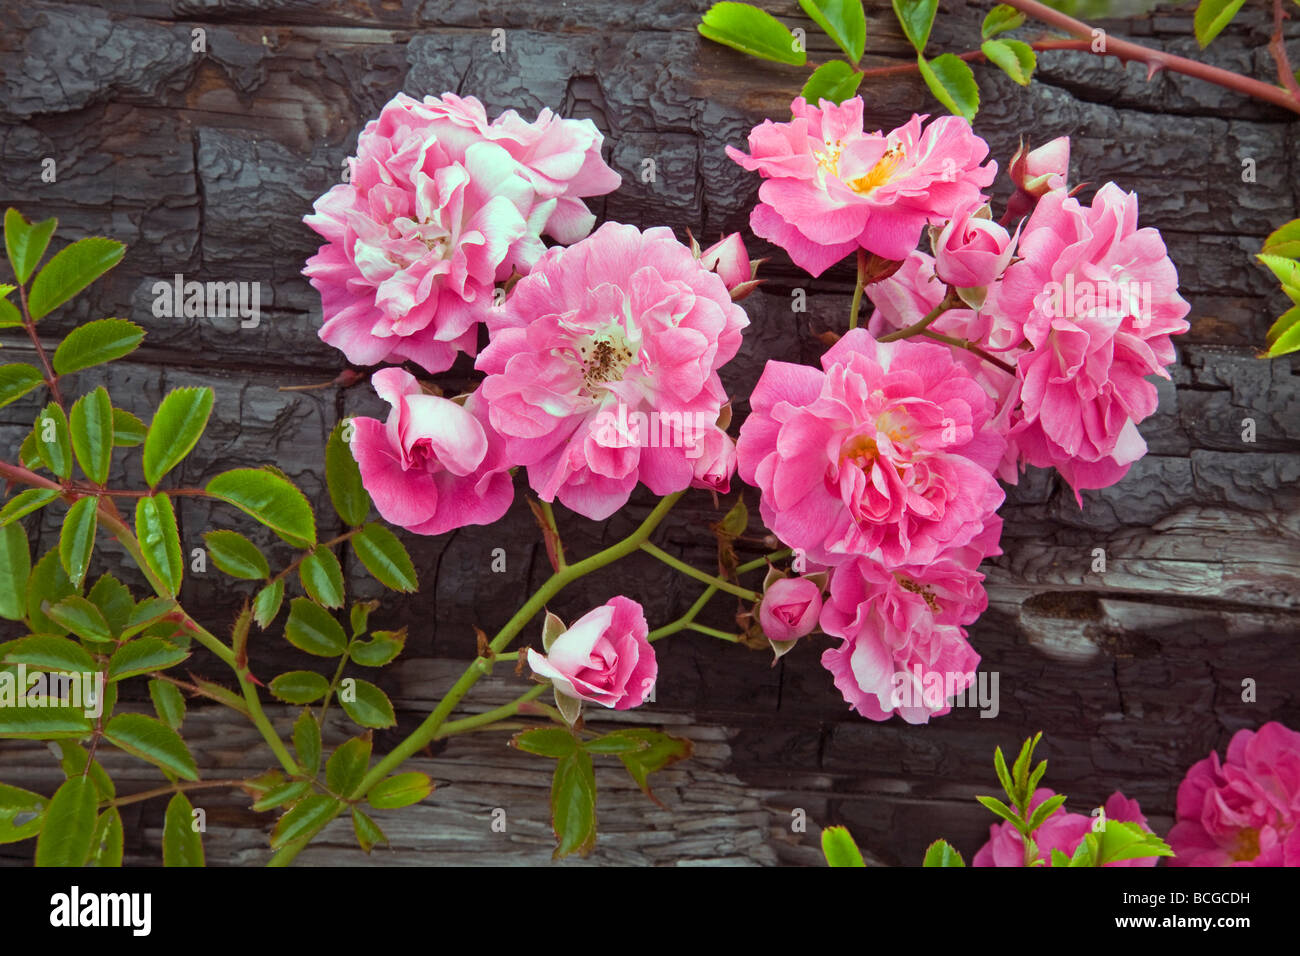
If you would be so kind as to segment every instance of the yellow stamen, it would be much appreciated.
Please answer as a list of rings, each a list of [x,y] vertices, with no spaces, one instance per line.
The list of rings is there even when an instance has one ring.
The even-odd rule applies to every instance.
[[[895,143],[888,148],[867,174],[848,182],[849,187],[854,191],[864,195],[888,182],[894,173],[905,158],[905,150],[901,144]]]

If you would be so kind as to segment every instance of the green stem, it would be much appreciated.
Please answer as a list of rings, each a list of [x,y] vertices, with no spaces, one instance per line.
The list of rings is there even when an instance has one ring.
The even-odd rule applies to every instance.
[[[758,601],[759,595],[755,592],[699,570],[673,556],[647,541],[641,544],[640,549],[682,573],[699,581],[747,600]]]
[[[961,348],[974,354],[997,367],[1008,374],[1016,377],[1017,373],[1016,367],[994,356],[982,348],[967,340],[935,332],[927,329],[922,333],[926,337],[956,347]]]
[[[931,324],[947,311],[963,304],[955,289],[949,287],[943,300],[918,322],[880,337],[877,341],[884,343],[905,339],[925,332]]]
[[[869,260],[865,249],[858,248],[856,260],[857,270],[855,286],[852,300],[849,327],[850,331],[858,327],[861,302],[865,285],[866,273]]]
[[[739,636],[735,634],[726,632],[693,622],[686,624],[687,629],[718,638],[730,642],[735,643],[740,640]]]
[[[548,683],[534,686],[512,702],[482,713],[458,720],[445,723],[437,732],[434,739],[442,739],[453,735],[487,726],[516,715],[523,705],[537,698],[550,689],[552,685]]]

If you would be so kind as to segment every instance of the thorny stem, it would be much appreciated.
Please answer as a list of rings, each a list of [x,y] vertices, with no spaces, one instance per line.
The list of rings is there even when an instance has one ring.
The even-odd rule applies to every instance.
[[[1291,66],[1285,46],[1283,22],[1288,16],[1283,10],[1283,0],[1274,0],[1273,30],[1268,49],[1276,64],[1280,83],[1296,101],[1300,103],[1300,85]]]

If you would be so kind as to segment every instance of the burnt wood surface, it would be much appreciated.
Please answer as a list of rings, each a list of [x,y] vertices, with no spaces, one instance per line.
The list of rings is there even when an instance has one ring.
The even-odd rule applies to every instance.
[[[990,752],[1044,729],[1049,784],[1084,812],[1118,788],[1138,799],[1160,833],[1167,829],[1182,772],[1238,730],[1276,719],[1300,728],[1299,567],[1300,394],[1293,360],[1259,361],[1254,350],[1285,301],[1252,257],[1271,228],[1298,215],[1297,118],[1204,83],[1074,53],[1050,53],[1027,90],[979,64],[983,104],[975,125],[1003,166],[1021,137],[1072,136],[1071,182],[1115,182],[1140,194],[1141,224],[1161,228],[1193,312],[1157,414],[1141,426],[1151,450],[1115,488],[1085,493],[1082,511],[1059,479],[1034,469],[1007,495],[1004,555],[986,564],[991,608],[970,631],[984,669],[1000,673],[1000,712],[994,720],[963,709],[921,727],[852,716],[817,660],[828,639],[816,636],[771,668],[771,655],[679,633],[660,644],[658,700],[624,719],[663,725],[696,741],[696,756],[662,773],[651,805],[613,761],[599,770],[601,839],[587,864],[816,863],[819,827],[843,822],[878,862],[916,864],[928,842],[943,835],[970,856],[993,819],[971,796],[996,790]],[[7,0],[0,2],[0,204],[61,221],[58,242],[104,233],[129,244],[122,266],[41,326],[51,343],[77,321],[120,314],[148,328],[146,344],[128,361],[78,375],[73,393],[105,382],[117,403],[146,416],[170,387],[205,383],[217,393],[211,425],[177,479],[190,486],[232,466],[272,462],[313,499],[324,534],[336,523],[320,478],[324,439],[341,416],[384,411],[367,386],[283,392],[279,386],[328,383],[345,365],[318,337],[320,300],[298,272],[318,240],[300,221],[315,198],[337,181],[362,125],[396,92],[475,94],[494,112],[549,108],[597,122],[624,187],[591,205],[599,217],[708,237],[746,226],[759,181],[724,156],[762,117],[783,115],[807,71],[759,62],[701,40],[694,28],[707,0],[517,2],[506,0],[108,0],[83,5]],[[476,627],[499,628],[548,569],[523,493],[503,522],[431,539],[405,536],[423,580],[418,596],[386,596],[374,624],[411,629],[405,654],[376,678],[399,706],[399,729],[375,735],[382,752],[419,721],[473,653]],[[300,862],[413,865],[547,861],[549,762],[507,749],[505,731],[460,736],[411,763],[439,782],[427,802],[382,817],[394,848],[363,856],[345,822],[335,822]],[[817,360],[819,331],[844,328],[853,281],[849,262],[813,281],[760,241],[768,283],[744,303],[752,321],[741,354],[722,371],[739,413],[767,358]],[[1208,51],[1197,51],[1186,7],[1109,26],[1157,46],[1270,78],[1265,10],[1245,11]],[[651,559],[632,558],[570,587],[552,607],[568,619],[620,592],[643,602],[653,627],[682,613],[699,588]],[[185,731],[205,777],[252,776],[275,763],[253,728],[227,711],[193,702]],[[154,318],[151,286],[178,273],[194,280],[261,282],[262,321]],[[241,795],[202,791],[210,864],[264,863],[274,814],[253,814]],[[863,83],[869,128],[889,128],[937,106],[914,74]],[[675,510],[656,540],[704,568],[713,561],[706,525],[719,517],[708,494],[694,492]],[[247,592],[213,569],[186,577],[184,604],[214,630],[227,624]],[[60,773],[40,745],[0,741],[0,781],[52,792]],[[643,496],[603,527],[558,509],[568,550],[583,555],[626,534],[650,507]],[[944,3],[931,43],[934,50],[973,49],[986,4]],[[127,807],[127,862],[158,861],[163,799]],[[868,66],[912,59],[886,2],[868,2]],[[187,550],[213,527],[251,528],[232,510],[185,497],[179,511]],[[258,677],[313,664],[271,632],[252,646]],[[38,393],[0,411],[0,444],[11,459],[43,400]],[[162,783],[154,769],[119,754],[104,754],[123,794]],[[466,714],[510,699],[525,685],[504,666],[468,700]],[[764,0],[787,24],[807,29],[812,63],[832,56],[829,43],[789,0]],[[58,543],[53,513],[28,526],[39,554]],[[380,588],[349,560],[350,595],[380,597]],[[719,599],[702,620],[725,627],[735,606]],[[0,863],[30,861],[29,843],[0,847]],[[464,360],[438,380],[455,389],[471,379]],[[190,668],[222,681],[223,667],[200,655]],[[101,541],[94,573],[118,565],[112,548]],[[268,535],[252,535],[282,562],[288,553]],[[791,311],[792,289],[807,289],[807,313]],[[29,361],[31,351],[6,341],[5,357]],[[494,548],[506,550],[506,572],[490,571]],[[490,829],[494,808],[506,810],[506,833]],[[206,53],[191,52],[193,29],[205,30]],[[56,182],[41,181],[44,158],[56,160]],[[1257,701],[1242,701],[1244,679],[1257,681]],[[119,461],[112,483],[139,482]],[[1292,59],[1300,62],[1300,27],[1291,25]],[[1106,550],[1106,572],[1092,572],[1095,548]],[[655,160],[655,181],[642,181],[643,159]],[[760,554],[758,525],[742,557]],[[269,708],[285,730],[293,709]],[[333,738],[352,732],[336,716]],[[499,27],[507,50],[491,51]]]

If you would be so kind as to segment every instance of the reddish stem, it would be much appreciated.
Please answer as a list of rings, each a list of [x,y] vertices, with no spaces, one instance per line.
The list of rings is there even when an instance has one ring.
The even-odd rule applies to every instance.
[[[1290,64],[1286,49],[1283,28],[1283,21],[1288,15],[1284,13],[1282,0],[1274,0],[1274,30],[1268,48],[1277,66],[1280,84],[1285,87],[1296,100],[1300,102],[1300,85]]]

